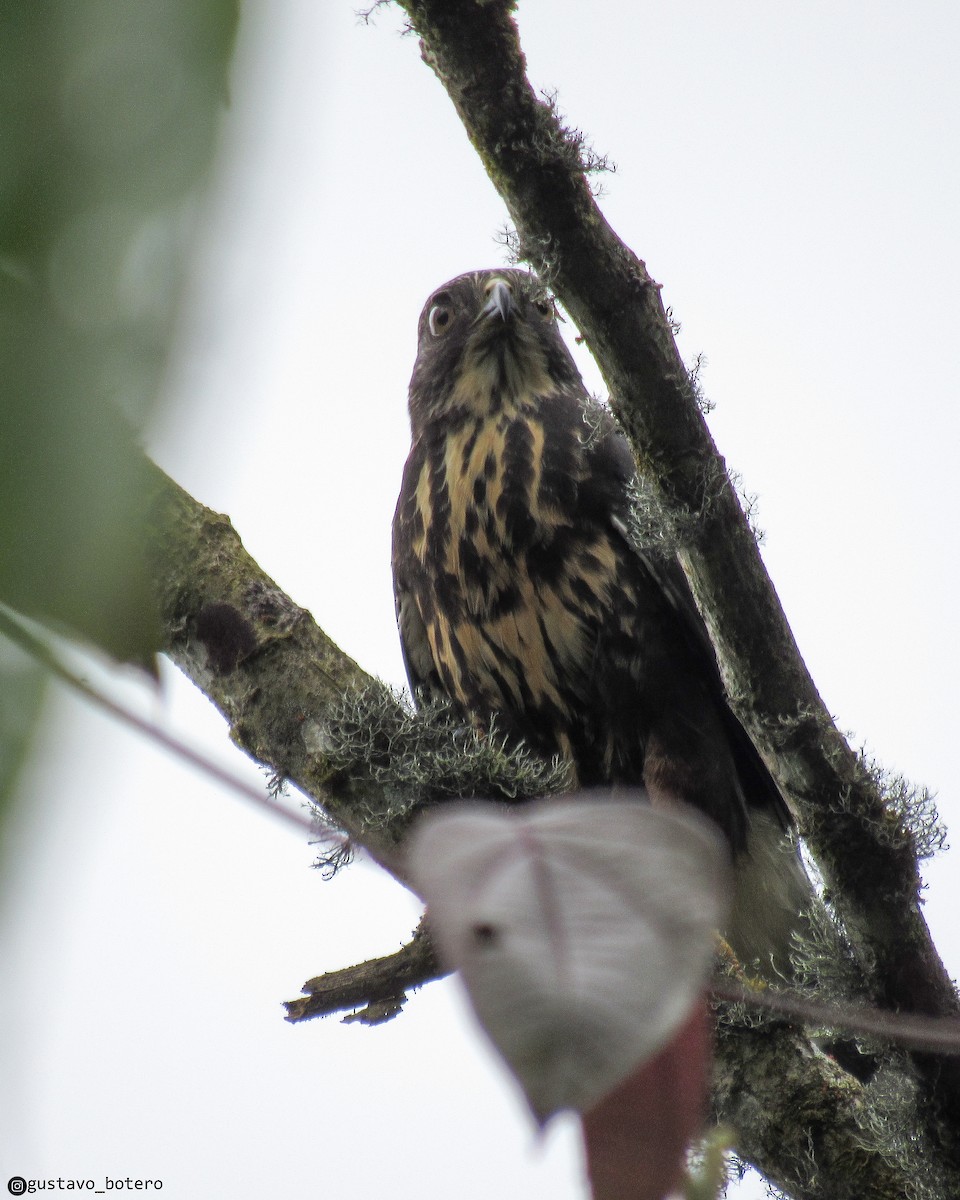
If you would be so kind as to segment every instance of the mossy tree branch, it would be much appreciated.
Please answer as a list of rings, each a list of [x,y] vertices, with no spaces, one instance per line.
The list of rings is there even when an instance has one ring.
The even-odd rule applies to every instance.
[[[308,612],[296,605],[248,555],[228,518],[204,507],[155,467],[155,499],[152,511],[154,581],[163,630],[162,650],[211,700],[228,722],[231,738],[238,747],[316,800],[347,832],[358,833],[359,821],[346,798],[350,783],[339,779],[336,767],[321,752],[308,750],[310,722],[332,709],[344,694],[369,687],[374,681],[317,626]],[[363,843],[375,857],[392,858],[397,840],[387,828],[363,830]]]
[[[797,1200],[946,1200],[956,1194],[957,1174],[944,1164],[929,1136],[917,1123],[917,1095],[914,1080],[895,1061],[886,1063],[867,1084],[846,1073],[833,1059],[811,1046],[808,1036],[781,1018],[761,1019],[735,1005],[731,1012],[721,1005],[716,1038],[713,1101],[717,1119],[736,1128],[739,1152],[775,1186]]]

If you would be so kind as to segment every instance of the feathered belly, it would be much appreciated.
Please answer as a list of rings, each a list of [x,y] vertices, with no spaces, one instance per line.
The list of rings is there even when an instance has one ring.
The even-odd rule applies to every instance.
[[[597,595],[572,586],[568,564],[558,561],[544,574],[538,564],[549,550],[546,538],[518,550],[499,518],[488,510],[475,524],[479,534],[467,543],[463,537],[445,552],[443,568],[431,577],[435,600],[426,626],[432,657],[448,694],[466,711],[481,718],[497,714],[503,727],[521,734],[544,754],[558,753],[572,761],[571,729],[580,722],[595,689],[600,624]]]
[[[583,724],[604,710],[602,673],[610,664],[609,612],[615,611],[621,564],[612,537],[592,519],[577,522],[575,513],[549,501],[557,490],[541,487],[545,445],[541,424],[489,421],[454,430],[426,457],[416,486],[418,538],[412,539],[422,593],[420,606],[432,658],[445,691],[464,711],[481,720],[498,714],[500,726],[522,735],[543,753],[575,757],[573,745],[588,737]]]

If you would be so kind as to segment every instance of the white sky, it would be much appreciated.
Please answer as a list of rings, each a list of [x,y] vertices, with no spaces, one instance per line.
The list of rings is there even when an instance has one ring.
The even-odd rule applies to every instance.
[[[707,354],[704,388],[717,407],[708,420],[722,452],[759,499],[765,558],[819,689],[840,723],[889,767],[936,788],[945,820],[956,826],[957,530],[954,475],[960,425],[954,353],[960,319],[959,17],[954,3],[654,4],[525,0],[519,18],[532,78],[620,169],[606,180],[606,215],[646,262],[681,322],[684,355]],[[275,1196],[583,1199],[571,1130],[537,1143],[514,1092],[464,1020],[452,985],[428,987],[399,1020],[374,1031],[329,1021],[287,1026],[280,1007],[308,976],[395,949],[417,920],[413,900],[374,868],[358,864],[329,885],[308,869],[313,853],[295,834],[71,701],[62,701],[27,784],[31,816],[18,832],[18,884],[3,943],[0,1177],[159,1178],[177,1200]],[[503,262],[494,234],[507,219],[443,92],[390,11],[365,29],[346,1],[276,0],[248,10],[207,247],[198,264],[169,420],[152,441],[158,460],[201,500],[231,516],[252,555],[365,669],[402,684],[389,574],[389,528],[407,442],[405,399],[419,310],[430,289],[461,271]],[[243,770],[213,709],[171,669],[158,700],[127,679],[110,681],[131,702]],[[952,972],[960,969],[955,851],[930,866],[927,914]]]

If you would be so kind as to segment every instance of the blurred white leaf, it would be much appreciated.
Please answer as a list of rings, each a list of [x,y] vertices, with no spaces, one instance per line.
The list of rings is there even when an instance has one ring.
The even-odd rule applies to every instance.
[[[411,879],[427,902],[430,925],[443,958],[461,973],[479,1021],[519,1081],[539,1122],[566,1107],[583,1112],[665,1044],[690,1011],[711,960],[714,933],[723,917],[727,896],[728,853],[720,834],[695,814],[658,811],[639,801],[582,795],[506,809],[487,802],[445,807],[428,815],[412,833],[408,861]]]

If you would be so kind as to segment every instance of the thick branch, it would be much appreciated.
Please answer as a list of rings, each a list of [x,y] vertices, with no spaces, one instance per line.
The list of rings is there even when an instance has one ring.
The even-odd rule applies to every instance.
[[[346,692],[370,686],[374,681],[327,637],[307,611],[299,607],[264,573],[244,549],[228,518],[203,507],[156,467],[152,549],[156,593],[162,621],[163,650],[210,699],[228,721],[231,739],[243,750],[318,801],[341,826],[358,838],[375,857],[391,859],[397,840],[383,824],[367,828],[350,802],[352,781],[343,777],[318,747],[309,748],[310,733]],[[375,788],[371,787],[370,802],[376,804]]]
[[[681,556],[714,638],[732,700],[800,814],[802,829],[822,868],[832,900],[867,962],[875,963],[871,991],[881,1006],[950,1016],[960,1012],[956,993],[932,942],[918,903],[920,880],[910,837],[886,808],[875,781],[836,729],[802,660],[735,493],[702,416],[663,309],[658,288],[639,259],[617,237],[596,206],[583,170],[581,139],[562,127],[551,104],[538,99],[528,81],[510,5],[459,0],[399,0],[421,40],[422,55],[441,80],[516,226],[522,253],[552,286],[588,341],[609,386],[612,404],[667,512],[690,534]],[[960,1129],[960,1070],[919,1059],[953,1128]]]
[[[903,1075],[881,1073],[865,1086],[841,1069],[834,1060],[813,1048],[803,1032],[780,1020],[759,1020],[742,1010],[720,1016],[716,1040],[713,1097],[717,1118],[736,1127],[740,1150],[767,1178],[793,1196],[811,1200],[897,1200],[909,1194],[946,1198],[956,1193],[957,1177],[940,1175],[926,1137],[916,1129],[916,1097],[903,1087]]]

